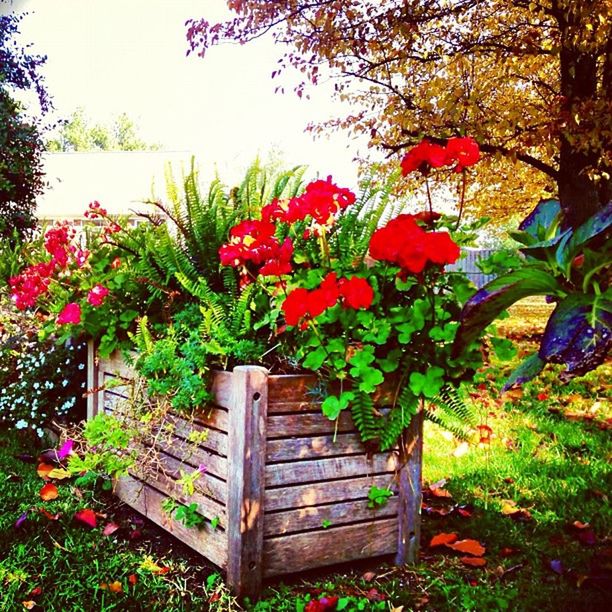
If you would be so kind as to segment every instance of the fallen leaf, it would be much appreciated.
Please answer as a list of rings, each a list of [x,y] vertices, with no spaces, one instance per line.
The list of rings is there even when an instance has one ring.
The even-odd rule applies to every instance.
[[[460,557],[460,561],[465,565],[473,567],[484,567],[488,561],[484,558],[472,557]]]
[[[517,503],[511,500],[502,500],[502,504],[501,513],[504,515],[510,515],[519,510]]]
[[[34,588],[33,588],[29,594],[28,596],[31,597],[37,597],[41,595],[42,593],[42,587],[38,586]]]
[[[547,393],[538,393],[536,397],[538,401],[546,401],[549,397]]]
[[[441,488],[433,488],[433,490],[430,486],[429,491],[429,493],[435,497],[440,498],[452,498],[452,496],[450,492],[445,489]]]
[[[549,564],[551,570],[557,574],[559,575],[563,575],[565,570],[561,561],[557,559],[553,560],[551,560]]]
[[[107,590],[108,588],[108,584],[103,582],[101,583],[99,583],[99,588],[102,590]]]
[[[37,468],[37,473],[41,478],[45,479],[45,480],[49,478],[49,473],[55,469],[52,465],[45,463],[39,463],[38,467]]]
[[[40,496],[43,501],[49,501],[53,500],[57,498],[59,494],[56,485],[50,483],[46,483],[41,489],[39,493]]]
[[[444,546],[456,542],[458,537],[456,533],[441,533],[434,536],[429,543],[429,547]]]
[[[376,573],[371,571],[367,571],[369,572],[365,572],[362,576],[362,580],[369,582],[376,578]]]
[[[67,439],[57,452],[57,457],[59,461],[62,461],[73,452],[74,439]]]
[[[502,557],[509,557],[513,555],[520,553],[519,549],[514,548],[510,547],[504,547],[499,551],[499,555]]]
[[[151,556],[146,556],[144,560],[140,563],[140,568],[144,570],[149,571],[155,574],[166,574],[170,569],[159,565],[153,560]]]
[[[481,545],[478,541],[471,539],[465,539],[457,542],[446,544],[447,547],[458,552],[466,553],[475,556],[479,557],[485,554],[486,548]]]
[[[71,478],[72,474],[68,470],[61,468],[54,468],[48,473],[48,477],[53,479],[60,480]]]
[[[577,520],[572,523],[572,525],[575,529],[582,530],[587,528],[591,526],[590,525],[587,521],[587,523],[583,523],[583,522]]]
[[[109,536],[116,532],[120,527],[119,525],[113,522],[108,522],[105,526],[102,532],[103,537],[104,536]]]
[[[84,509],[76,512],[74,516],[74,519],[85,526],[91,528],[95,528],[97,525],[97,520],[96,515],[94,511],[90,509]]]
[[[522,398],[523,396],[523,389],[520,387],[517,388],[508,390],[503,394],[503,398],[506,399],[517,400]]]
[[[29,601],[23,601],[22,604],[24,608],[28,610],[32,610],[36,605],[36,602],[32,600],[27,600]]]
[[[122,585],[120,581],[115,581],[111,583],[109,583],[108,587],[109,591],[116,593],[122,593],[123,589]]]
[[[27,519],[27,512],[23,512],[17,519],[14,525],[15,528],[20,528]]]
[[[59,519],[61,515],[60,513],[53,514],[46,510],[47,509],[39,508],[38,510],[40,514],[41,514],[50,520],[55,521]]]
[[[136,575],[134,574],[130,574],[128,577],[128,581],[130,585],[134,586],[138,581],[138,579]]]

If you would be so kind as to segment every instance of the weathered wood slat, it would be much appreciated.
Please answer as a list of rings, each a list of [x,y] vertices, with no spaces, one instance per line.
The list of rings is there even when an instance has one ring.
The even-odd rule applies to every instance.
[[[264,524],[264,537],[286,534],[314,529],[321,529],[323,521],[331,521],[329,528],[345,524],[397,516],[398,496],[393,496],[388,501],[386,505],[380,508],[372,509],[368,507],[368,500],[365,499],[318,506],[314,506],[272,513],[266,513]]]
[[[217,430],[208,428],[192,422],[176,415],[168,415],[168,421],[174,425],[174,433],[186,440],[189,439],[190,432],[195,431],[201,433],[206,431],[206,438],[198,441],[198,445],[204,448],[215,452],[221,455],[227,456],[228,442],[228,434]]]
[[[214,371],[212,375],[211,391],[214,401],[217,405],[226,409],[230,409],[232,405],[232,395],[233,373],[226,371]]]
[[[363,453],[364,449],[358,434],[353,433],[333,435],[268,440],[266,446],[266,461],[270,463],[280,461],[307,459],[322,457],[346,455]]]
[[[226,482],[209,474],[205,473],[195,482],[195,489],[224,505],[227,503],[228,493],[228,486]],[[160,465],[161,473],[173,479],[177,479],[181,477],[180,470],[189,473],[198,467],[197,466],[189,465],[163,452],[157,451],[157,459]]]
[[[277,414],[281,413],[283,414],[292,413],[313,412],[317,413],[321,412],[321,402],[299,401],[282,401],[284,402],[279,402],[269,405],[268,414]]]
[[[182,486],[173,479],[160,472],[143,474],[137,470],[133,469],[129,472],[131,476],[145,483],[150,485],[181,503],[187,505],[194,502],[198,504],[200,514],[210,520],[218,516],[221,527],[226,528],[227,524],[227,519],[226,506],[197,491],[192,495],[186,496],[183,491]]]
[[[397,519],[384,519],[376,522],[331,528],[319,531],[264,539],[264,576],[271,576],[301,571],[363,558],[395,553],[397,544],[395,537],[397,526]]]
[[[336,422],[330,420],[321,413],[306,414],[281,415],[273,415],[268,417],[267,434],[268,439],[282,437],[327,434],[333,434],[336,429]],[[347,410],[340,414],[338,421],[337,428],[337,433],[347,433],[355,430],[351,415]]]
[[[101,372],[120,377],[130,380],[134,378],[135,374],[133,366],[128,364],[123,358],[120,352],[116,351],[108,357],[98,359],[98,367]]]
[[[393,473],[397,466],[397,458],[394,454],[378,453],[369,458],[364,454],[345,457],[336,457],[266,465],[265,472],[265,483],[266,487],[287,485],[308,482],[317,482],[342,478],[365,476],[384,473]]]
[[[133,386],[132,383],[123,378],[112,375],[105,372],[101,372],[100,381],[100,385],[104,385],[104,393],[111,393],[116,396],[125,398],[129,398],[133,395],[132,390]]]
[[[317,376],[313,375],[300,375],[270,375],[268,378],[268,399],[269,405],[279,402],[307,402],[313,398],[308,394],[317,384]]]
[[[169,436],[165,438],[160,438],[156,448],[170,455],[191,466],[198,467],[202,466],[206,472],[227,481],[228,473],[227,458],[211,453],[196,445],[186,442],[175,436]]]
[[[206,408],[198,409],[193,415],[193,421],[201,425],[211,427],[219,430],[223,432],[229,432],[229,425],[228,410],[215,406],[211,406]]]
[[[393,477],[389,474],[333,481],[266,489],[265,494],[265,510],[267,511],[314,506],[321,504],[363,498],[367,498],[371,486],[384,487],[391,486],[391,490],[398,491]]]
[[[233,369],[233,396],[230,410],[231,420],[229,435],[228,520],[228,555],[227,582],[238,596],[256,597],[260,593],[263,573],[262,559],[264,507],[263,503],[266,431],[268,396],[268,373],[266,369],[254,366],[239,366]]]
[[[95,346],[93,340],[88,340],[87,363],[87,420],[91,420],[98,413],[100,406],[100,396],[97,390],[100,385],[99,379],[100,375],[98,365],[95,358]]]
[[[225,531],[219,529],[213,531],[208,524],[198,529],[186,527],[177,521],[169,521],[167,515],[161,510],[161,504],[167,496],[151,487],[129,476],[120,479],[115,485],[115,492],[118,497],[137,511],[143,514],[220,567],[225,568],[227,564],[227,535]]]

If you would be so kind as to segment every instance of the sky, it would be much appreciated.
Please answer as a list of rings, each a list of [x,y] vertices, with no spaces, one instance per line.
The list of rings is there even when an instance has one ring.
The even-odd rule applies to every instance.
[[[226,181],[236,180],[258,153],[265,158],[269,151],[279,152],[287,166],[308,164],[313,174],[331,175],[339,185],[355,186],[357,143],[340,133],[315,140],[303,131],[309,122],[328,119],[337,113],[338,102],[332,101],[330,84],[324,84],[311,91],[311,100],[300,99],[293,93],[289,76],[285,95],[273,93],[277,83],[270,76],[282,51],[268,38],[244,46],[228,45],[212,49],[203,60],[194,54],[186,58],[187,47],[185,21],[189,18],[205,17],[211,22],[229,15],[224,0],[12,0],[12,10],[28,12],[21,25],[22,42],[33,42],[32,51],[48,55],[43,71],[58,117],[67,117],[80,106],[94,122],[104,122],[124,111],[134,120],[144,141],[161,143],[164,149],[194,152],[204,175],[211,173],[215,167]]]

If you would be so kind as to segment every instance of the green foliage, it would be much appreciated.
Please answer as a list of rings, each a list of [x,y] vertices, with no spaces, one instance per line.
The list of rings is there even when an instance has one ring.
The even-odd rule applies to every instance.
[[[389,489],[385,488],[380,488],[376,486],[372,486],[368,493],[368,507],[373,509],[382,507],[386,505],[390,497],[393,496],[393,492]]]
[[[158,150],[160,146],[156,144],[148,144],[139,137],[137,127],[131,118],[125,113],[116,116],[112,122],[106,125],[98,123],[94,124],[86,117],[84,109],[79,107],[72,113],[71,117],[62,124],[54,137],[47,139],[46,144],[47,151],[54,152],[110,151]]]
[[[456,438],[464,440],[468,439],[474,429],[479,423],[480,416],[476,406],[464,396],[466,392],[446,384],[437,395],[425,405],[425,414],[427,419],[453,434]]]
[[[531,295],[545,295],[557,305],[547,324],[538,354],[538,361],[533,358],[510,377],[508,385],[521,384],[539,373],[546,363],[564,363],[567,367],[562,380],[584,374],[604,362],[612,346],[612,289],[609,285],[609,273],[612,260],[612,242],[609,237],[612,226],[612,203],[599,211],[577,228],[567,228],[560,204],[555,200],[546,200],[541,202],[512,235],[515,240],[521,243],[525,262],[519,267],[500,276],[478,291],[465,306],[455,346],[457,351],[469,343],[490,323],[508,307],[520,299]]]
[[[186,527],[191,528],[197,527],[205,523],[206,519],[198,513],[198,507],[197,503],[191,503],[187,506],[183,505],[179,505],[174,514],[174,518],[185,525]]]

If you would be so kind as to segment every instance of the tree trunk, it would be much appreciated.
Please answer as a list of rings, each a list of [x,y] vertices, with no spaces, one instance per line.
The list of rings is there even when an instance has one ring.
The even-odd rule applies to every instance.
[[[606,147],[604,142],[600,147],[580,147],[580,141],[584,138],[581,132],[585,129],[584,122],[589,123],[587,117],[581,116],[583,103],[590,101],[594,103],[602,92],[598,90],[598,74],[597,53],[585,51],[575,40],[576,29],[585,25],[577,22],[578,18],[572,12],[564,15],[557,15],[561,29],[560,69],[562,104],[560,139],[559,174],[558,184],[560,201],[566,217],[568,226],[577,227],[607,203],[610,193],[610,179],[603,177],[597,182],[589,175],[589,171],[597,170],[599,160]],[[610,77],[605,74],[610,65],[608,61],[601,70],[604,83]],[[603,139],[606,131],[602,129],[600,134]]]

